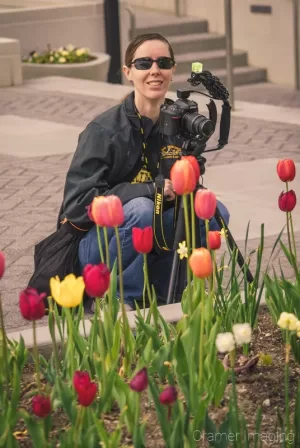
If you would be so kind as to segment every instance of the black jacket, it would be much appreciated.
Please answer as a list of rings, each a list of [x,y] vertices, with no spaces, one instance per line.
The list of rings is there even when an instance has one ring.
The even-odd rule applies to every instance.
[[[128,96],[124,102],[113,107],[98,116],[88,124],[86,128],[79,136],[78,145],[66,177],[63,202],[60,214],[60,219],[65,218],[77,226],[84,229],[90,228],[92,224],[87,215],[87,207],[92,201],[95,196],[113,194],[118,196],[123,204],[137,197],[145,197],[154,199],[154,189],[153,182],[139,183],[131,183],[142,167],[142,136],[140,130],[140,121],[135,111],[134,104],[134,92]],[[142,116],[142,122],[146,145],[146,154],[153,181],[158,173],[157,165],[162,153],[162,170],[165,177],[170,179],[170,168],[179,157],[182,141],[177,137],[161,137],[158,122],[154,126],[151,119]]]

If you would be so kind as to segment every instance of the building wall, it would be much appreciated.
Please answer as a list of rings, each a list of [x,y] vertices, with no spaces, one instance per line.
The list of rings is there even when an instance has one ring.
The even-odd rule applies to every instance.
[[[267,68],[269,81],[293,87],[295,83],[294,33],[293,28],[293,11],[292,0],[232,0],[233,22],[233,44],[235,49],[242,49],[248,52],[250,65]],[[224,0],[179,0],[181,4],[181,10],[183,14],[209,20],[209,31],[224,34],[225,30],[224,21]],[[129,0],[129,4],[147,7],[158,10],[168,10],[173,13],[175,0],[166,0],[162,2],[158,0]],[[272,7],[272,14],[258,14],[250,12],[250,5],[267,5]]]
[[[105,52],[106,47],[105,36],[105,29],[103,0],[99,0],[94,2],[88,2],[84,0],[72,0],[68,6],[68,0],[64,0],[64,6],[60,5],[54,5],[51,1],[51,6],[46,6],[46,3],[50,4],[50,1],[40,0],[35,0],[35,4],[39,2],[45,4],[43,7],[29,7],[0,12],[0,37],[15,38],[19,40],[21,45],[21,52],[22,56],[26,56],[31,50],[41,51],[45,50],[48,43],[53,48],[64,46],[70,43],[79,47],[86,47],[95,52]],[[120,0],[120,25],[122,59],[129,41],[129,25],[130,27],[129,15],[125,8],[127,4],[124,0]],[[12,0],[11,5],[21,4],[23,2],[24,6],[30,4],[30,0],[25,2],[24,0]],[[5,1],[7,5],[10,0],[0,0],[3,5]]]

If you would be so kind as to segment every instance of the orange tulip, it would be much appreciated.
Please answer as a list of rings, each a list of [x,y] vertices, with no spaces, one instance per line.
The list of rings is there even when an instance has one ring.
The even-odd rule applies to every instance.
[[[214,215],[216,210],[217,202],[216,197],[214,193],[206,189],[201,189],[199,190],[198,190],[195,196],[195,211],[197,216],[201,219],[211,219]]]
[[[183,156],[182,159],[187,160],[191,163],[194,169],[195,174],[196,178],[197,183],[198,182],[201,172],[200,174],[200,170],[199,163],[198,163],[196,158],[193,156]]]
[[[293,160],[289,159],[285,159],[283,160],[279,160],[277,164],[277,172],[279,177],[283,182],[287,182],[291,181],[295,178],[296,170],[295,164]]]
[[[193,166],[189,161],[185,159],[177,160],[172,167],[170,175],[174,190],[176,194],[181,195],[188,194],[194,191],[196,186],[197,181],[195,173],[195,170]]]
[[[194,249],[189,259],[189,264],[191,269],[195,276],[202,279],[208,277],[212,274],[213,270],[213,266],[212,262],[211,255],[208,249],[204,248],[196,248],[198,249]]]
[[[95,197],[92,202],[90,210],[90,215],[95,223],[100,226],[105,227],[115,227],[123,224],[124,220],[124,216],[123,207],[121,201],[116,195],[111,195],[106,197],[102,196]]]
[[[219,249],[221,246],[221,235],[219,231],[210,231],[209,230],[208,235],[209,248],[213,250]]]

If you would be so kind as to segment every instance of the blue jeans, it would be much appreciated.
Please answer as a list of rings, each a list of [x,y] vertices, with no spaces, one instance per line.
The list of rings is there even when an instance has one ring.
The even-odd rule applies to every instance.
[[[143,254],[137,253],[133,247],[132,240],[132,227],[138,227],[142,228],[153,225],[153,210],[154,204],[152,200],[143,197],[139,197],[130,201],[123,206],[125,219],[124,224],[119,227],[119,232],[121,244],[123,273],[124,293],[124,301],[134,308],[134,300],[141,301],[143,293],[144,278],[143,267]],[[174,251],[164,251],[160,254],[149,253],[148,258],[148,267],[150,284],[153,284],[157,296],[166,299],[168,290],[169,281],[173,258]],[[94,226],[80,242],[79,249],[79,258],[82,269],[87,264],[97,264],[101,262],[100,257],[97,236],[96,226]],[[170,208],[164,212],[163,217],[164,233],[169,247],[172,247],[173,229],[173,217],[174,209]],[[112,266],[117,257],[117,246],[115,233],[113,228],[107,229],[109,243],[110,265]],[[222,203],[218,201],[218,208],[226,224],[229,222],[229,213],[226,207]],[[219,227],[214,217],[210,222],[210,230],[219,230]],[[101,228],[101,244],[105,255],[105,245]],[[201,227],[204,224],[200,222]]]

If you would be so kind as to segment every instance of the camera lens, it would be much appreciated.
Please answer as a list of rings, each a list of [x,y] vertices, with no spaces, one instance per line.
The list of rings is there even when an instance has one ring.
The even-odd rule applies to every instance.
[[[183,116],[182,124],[185,130],[190,133],[194,135],[198,135],[203,136],[208,138],[214,133],[215,129],[215,125],[213,121],[208,119],[204,116],[200,114],[196,113],[188,113]]]

